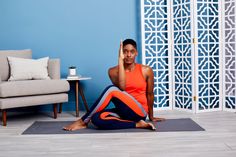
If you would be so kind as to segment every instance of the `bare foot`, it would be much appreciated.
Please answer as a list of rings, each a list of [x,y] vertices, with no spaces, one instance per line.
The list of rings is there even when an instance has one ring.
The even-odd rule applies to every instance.
[[[154,130],[156,130],[156,128],[153,124],[149,122],[145,122],[144,120],[140,120],[140,121],[136,123],[136,128],[144,128]]]
[[[87,128],[87,125],[81,120],[83,119],[78,119],[78,120],[67,126],[63,127],[63,129],[69,131],[73,131],[85,128]]]

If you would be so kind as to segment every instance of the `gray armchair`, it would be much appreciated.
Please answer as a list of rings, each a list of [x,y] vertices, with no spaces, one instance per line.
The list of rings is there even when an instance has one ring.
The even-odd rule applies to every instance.
[[[9,77],[10,73],[10,69],[9,64],[7,58],[8,56],[24,58],[32,58],[32,50],[0,50],[0,109],[2,112],[2,118],[3,126],[7,126],[7,109],[23,107],[40,105],[53,104],[54,118],[57,118],[57,104],[61,104],[68,101],[68,96],[67,92],[69,91],[69,83],[65,80],[60,80],[60,59],[49,59],[48,66],[48,71],[50,80],[33,80],[11,81],[7,81]]]

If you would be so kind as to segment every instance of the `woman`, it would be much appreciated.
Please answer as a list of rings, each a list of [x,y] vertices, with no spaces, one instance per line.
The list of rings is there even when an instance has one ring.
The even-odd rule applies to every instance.
[[[145,128],[155,130],[155,126],[149,122],[144,122],[148,114],[149,120],[154,121],[161,121],[165,119],[159,118],[153,116],[153,109],[154,95],[153,91],[154,81],[154,77],[152,69],[149,66],[138,64],[134,61],[138,54],[137,49],[137,45],[135,41],[131,39],[127,39],[120,43],[119,55],[118,60],[118,65],[109,69],[108,73],[113,85],[106,88],[102,94],[98,99],[92,106],[89,112],[87,112],[82,118],[67,126],[63,129],[70,131],[86,128],[90,121],[96,126],[100,129],[114,129],[137,128]],[[106,109],[110,102],[113,102],[115,108],[111,109]]]

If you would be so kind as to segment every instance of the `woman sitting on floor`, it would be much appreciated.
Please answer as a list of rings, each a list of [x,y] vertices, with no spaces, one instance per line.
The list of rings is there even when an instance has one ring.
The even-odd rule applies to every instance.
[[[153,111],[154,95],[153,91],[154,83],[154,75],[152,70],[149,66],[138,64],[135,61],[136,56],[138,55],[136,42],[131,39],[127,39],[120,43],[118,65],[109,69],[108,73],[113,85],[106,88],[102,94],[98,99],[92,106],[89,112],[73,123],[63,128],[70,131],[86,128],[90,121],[96,126],[101,129],[114,129],[137,128],[145,128],[155,130],[155,126],[151,123],[145,121],[148,114],[149,120],[154,121],[162,121],[164,118],[158,118],[153,116]],[[110,102],[113,102],[115,108],[111,109],[106,109]]]

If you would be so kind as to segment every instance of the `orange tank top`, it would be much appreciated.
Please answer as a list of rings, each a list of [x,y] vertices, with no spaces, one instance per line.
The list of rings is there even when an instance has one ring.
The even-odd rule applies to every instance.
[[[126,72],[126,87],[125,91],[134,97],[143,107],[148,114],[148,107],[146,93],[146,87],[147,85],[144,77],[142,73],[142,65],[140,64],[136,64],[134,70],[130,72]]]

